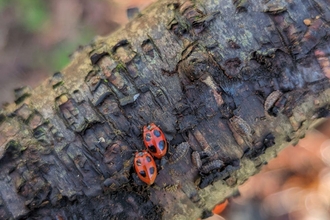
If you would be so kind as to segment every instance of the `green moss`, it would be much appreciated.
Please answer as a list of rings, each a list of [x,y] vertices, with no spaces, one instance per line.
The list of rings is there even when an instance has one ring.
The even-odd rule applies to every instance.
[[[126,71],[126,67],[125,64],[121,63],[119,63],[116,67],[116,71],[120,72],[125,71]]]
[[[63,85],[64,83],[64,81],[60,81],[60,82],[54,85],[53,84],[53,89],[54,89],[58,87]]]
[[[14,140],[12,140],[8,142],[6,146],[6,153],[7,153],[13,158],[18,158],[16,157],[20,156],[21,152],[25,150],[26,149],[25,145],[24,147],[18,142]]]

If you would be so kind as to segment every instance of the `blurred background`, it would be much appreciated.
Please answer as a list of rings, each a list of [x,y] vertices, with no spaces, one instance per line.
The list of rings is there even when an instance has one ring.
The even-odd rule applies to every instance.
[[[105,36],[109,34],[128,22],[129,18],[155,0],[47,0],[0,0],[0,104],[14,101],[13,89],[27,85],[33,88],[55,72],[61,70],[69,61],[69,55],[81,45],[85,45],[91,42],[94,36],[99,35]],[[262,169],[260,173],[251,178],[239,188],[241,196],[228,199],[228,205],[217,210],[219,215],[229,220],[326,220],[330,219],[330,120],[311,130],[297,146],[290,146],[281,152],[278,156]]]
[[[128,17],[131,17],[139,9],[141,10],[155,0],[46,0],[0,0],[0,103],[11,102],[14,100],[13,89],[26,85],[34,87],[57,71],[60,70],[69,63],[69,55],[81,45],[89,44],[95,36],[99,35],[103,36],[109,34],[128,22]]]
[[[328,120],[315,128],[310,130],[306,137],[299,142],[296,146],[289,146],[279,153],[278,156],[263,167],[261,172],[251,178],[239,187],[240,196],[228,199],[228,205],[220,215],[229,220],[233,219],[238,220],[322,220],[330,220],[330,120]]]

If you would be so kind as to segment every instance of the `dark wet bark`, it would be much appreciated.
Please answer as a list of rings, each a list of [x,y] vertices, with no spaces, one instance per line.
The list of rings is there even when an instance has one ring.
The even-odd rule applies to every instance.
[[[329,88],[330,64],[329,27],[330,15],[329,0],[267,1],[242,1],[219,1],[191,2],[161,1],[151,6],[123,29],[108,37],[95,39],[93,43],[74,53],[70,65],[34,90],[21,89],[16,91],[17,101],[0,113],[0,219],[62,219],[195,219],[208,213],[216,203],[235,192],[236,187],[259,170],[262,165],[275,156],[277,152],[290,143],[295,143],[304,136],[306,130],[321,118],[329,114],[330,95]],[[133,152],[144,149],[141,131],[142,127],[151,121],[159,125],[165,134],[169,145],[166,164],[157,160],[158,175],[154,184],[148,187],[135,176],[133,165]]]

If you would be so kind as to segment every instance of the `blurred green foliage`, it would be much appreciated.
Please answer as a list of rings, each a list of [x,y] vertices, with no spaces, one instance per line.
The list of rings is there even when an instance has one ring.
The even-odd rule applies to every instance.
[[[77,50],[80,45],[85,45],[89,43],[96,33],[87,27],[80,30],[81,33],[78,38],[74,39],[74,41],[64,41],[60,43],[57,47],[52,50],[50,55],[49,56],[50,61],[46,63],[50,64],[53,70],[60,70],[64,68],[69,62],[70,60],[69,55],[73,53],[76,49]]]
[[[24,27],[25,27],[27,31],[33,32],[41,30],[43,28],[43,24],[49,20],[49,12],[46,4],[44,0],[12,0],[13,3],[17,9],[18,16],[23,26]]]
[[[9,2],[10,4],[10,0],[0,0],[0,11],[4,9],[3,8],[7,6],[8,4]]]
[[[42,37],[43,31],[48,31],[46,25],[52,22],[50,19],[54,18],[51,14],[52,1],[42,0],[0,0],[0,13],[8,9],[14,12],[15,21],[19,28],[22,28],[19,33],[27,32],[31,38],[38,38]],[[77,27],[73,31],[79,31],[79,36],[75,39],[65,38],[58,42],[50,48],[43,48],[35,45],[36,49],[35,53],[28,54],[28,56],[32,56],[33,61],[30,67],[35,68],[42,67],[52,72],[60,70],[64,68],[68,64],[70,59],[69,56],[72,52],[78,49],[79,45],[87,45],[96,34],[92,27],[87,27],[82,19]],[[22,42],[31,42],[27,39],[22,39]],[[55,32],[59,30],[49,30]],[[71,36],[69,32],[67,36]],[[27,35],[22,34],[22,37]],[[23,43],[22,47],[24,47]]]

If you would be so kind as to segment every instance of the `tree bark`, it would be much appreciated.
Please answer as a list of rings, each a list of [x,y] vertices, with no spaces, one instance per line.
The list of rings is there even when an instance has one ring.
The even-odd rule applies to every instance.
[[[100,37],[73,54],[70,65],[32,91],[24,88],[15,91],[16,101],[0,112],[0,213],[1,219],[194,219],[207,217],[215,204],[237,192],[237,187],[255,173],[289,143],[295,144],[313,124],[329,114],[330,96],[329,84],[330,70],[330,55],[329,36],[330,8],[328,0],[266,1],[184,1],[162,0],[150,6],[124,28],[107,37]],[[133,168],[134,151],[144,150],[141,128],[152,121],[164,131],[168,144],[167,162],[157,160],[158,174],[154,185],[148,186],[138,179]]]

